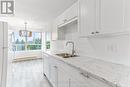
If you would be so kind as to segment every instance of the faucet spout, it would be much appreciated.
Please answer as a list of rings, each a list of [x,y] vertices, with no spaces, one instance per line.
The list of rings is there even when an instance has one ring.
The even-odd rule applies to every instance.
[[[74,46],[75,48],[75,46],[73,41],[70,41],[66,42],[66,47],[69,43],[72,44],[72,58],[74,56],[75,52],[74,48],[75,50]]]

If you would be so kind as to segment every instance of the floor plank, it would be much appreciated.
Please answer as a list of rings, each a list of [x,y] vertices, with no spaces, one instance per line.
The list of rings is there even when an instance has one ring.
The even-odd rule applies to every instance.
[[[35,60],[23,62],[14,63],[10,63],[8,68],[7,81],[7,87],[50,87],[48,83],[43,75],[43,69],[42,71],[43,67],[42,61],[40,58],[39,60]]]

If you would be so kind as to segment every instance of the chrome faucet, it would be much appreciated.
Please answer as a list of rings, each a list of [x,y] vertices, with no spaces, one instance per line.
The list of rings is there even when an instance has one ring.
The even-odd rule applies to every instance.
[[[73,46],[72,47],[72,57],[73,57],[75,53],[74,46],[75,48],[74,43],[75,42],[69,41],[67,42],[66,43],[66,47],[70,42]]]

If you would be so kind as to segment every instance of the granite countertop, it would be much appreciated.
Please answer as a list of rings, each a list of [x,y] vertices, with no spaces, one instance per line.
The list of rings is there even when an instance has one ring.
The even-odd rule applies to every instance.
[[[100,79],[107,81],[109,82],[107,83],[111,83],[115,85],[117,86],[115,87],[130,87],[130,67],[123,65],[113,63],[104,61],[102,60],[92,58],[84,56],[77,57],[71,58],[67,58],[67,59],[59,57],[50,52],[44,52],[44,53],[54,57],[57,59],[62,61],[68,64],[73,66],[74,67],[79,69],[87,73],[89,73],[99,78]]]

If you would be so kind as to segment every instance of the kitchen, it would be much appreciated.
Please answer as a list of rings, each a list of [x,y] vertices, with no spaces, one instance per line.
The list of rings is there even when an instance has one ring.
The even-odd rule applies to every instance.
[[[13,41],[18,41],[16,40],[22,37],[19,34],[19,30],[27,30],[25,33],[25,49],[22,49],[22,52],[15,50],[15,55],[8,59],[12,64],[12,60],[16,69],[23,70],[16,65],[24,66],[23,71],[20,72],[20,74],[26,73],[26,65],[32,68],[28,68],[33,72],[29,73],[29,74],[33,73],[35,78],[28,77],[28,74],[26,74],[22,77],[29,79],[27,81],[20,83],[21,80],[18,81],[17,85],[10,86],[11,83],[8,77],[13,78],[12,74],[8,75],[9,69],[5,70],[7,73],[7,81],[6,78],[6,74],[4,75],[0,74],[3,78],[2,80],[4,85],[0,87],[5,87],[6,81],[8,87],[15,87],[21,84],[25,84],[20,87],[25,87],[29,86],[33,87],[130,87],[130,54],[129,56],[130,49],[130,16],[129,17],[130,11],[130,0],[71,0],[73,1],[65,0],[57,0],[52,2],[51,0],[35,1],[30,2],[28,1],[22,1],[27,3],[30,5],[25,5],[26,9],[24,8],[20,8],[20,2],[15,0],[16,10],[16,14],[11,17],[0,17],[1,21],[7,22],[9,30],[14,32],[17,38]],[[33,44],[27,44],[31,41],[33,42],[29,35],[27,35],[27,31],[32,33],[33,40],[37,38],[41,38],[41,42],[37,44],[32,43],[38,47],[40,44],[40,49],[36,50],[35,47],[29,46]],[[32,7],[36,4],[35,3],[40,5],[35,9],[44,9],[37,11],[29,11],[36,8],[28,9]],[[2,36],[6,37],[6,38],[3,42],[7,42],[7,37],[5,36],[9,31],[0,31],[6,33]],[[2,67],[6,69],[7,63],[7,59]],[[21,77],[15,71],[14,77]],[[38,84],[39,80],[37,76],[39,76],[41,81],[42,85]],[[32,81],[33,82],[39,85],[30,85]],[[28,14],[23,16],[19,13],[23,11],[23,14]],[[12,22],[15,18],[17,22]],[[15,67],[10,67],[10,71],[13,68]],[[33,12],[38,12],[42,14],[39,14]],[[30,61],[32,65],[28,65]],[[16,84],[14,80],[12,84]],[[39,62],[37,65],[35,61]],[[4,70],[1,70],[2,74]],[[47,84],[51,86],[43,85]],[[27,17],[31,16],[30,19]],[[21,18],[21,20],[16,18]],[[35,17],[37,19],[35,22]],[[23,33],[22,39],[24,37]],[[35,50],[30,50],[33,48]],[[39,17],[35,16],[38,15]],[[6,54],[10,55],[9,53]],[[7,65],[10,66],[10,64]]]

